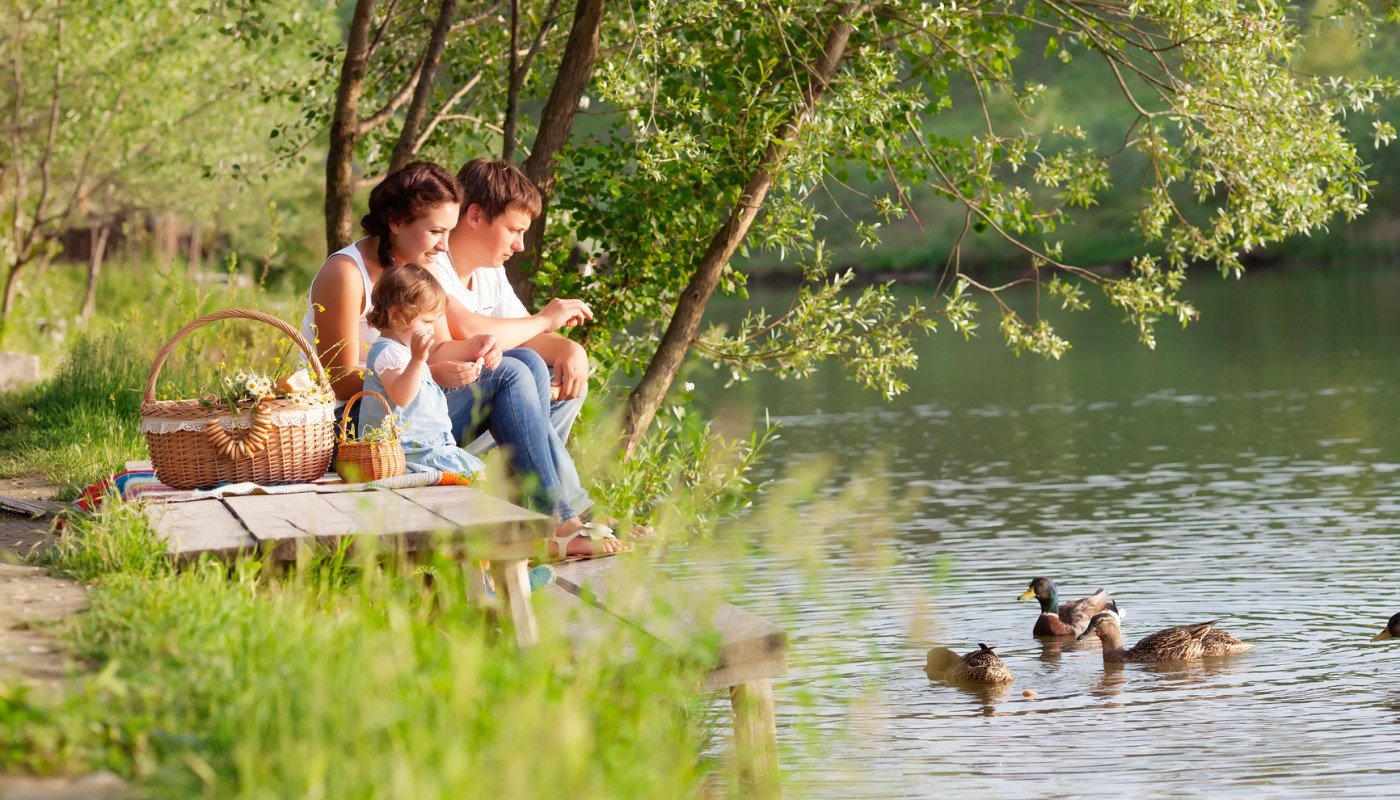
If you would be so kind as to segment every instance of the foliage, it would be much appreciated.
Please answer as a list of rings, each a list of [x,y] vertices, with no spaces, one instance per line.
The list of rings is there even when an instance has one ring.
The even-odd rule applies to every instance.
[[[274,91],[302,68],[299,50],[325,29],[326,18],[297,3],[260,4],[262,13],[278,16],[277,35],[257,41],[237,36],[243,12],[219,2],[199,6],[145,1],[126,4],[115,14],[109,4],[78,0],[48,0],[5,6],[7,68],[0,79],[0,100],[10,115],[8,135],[0,139],[0,259],[7,267],[6,313],[10,311],[15,276],[31,261],[56,253],[65,230],[132,218],[138,212],[173,212],[206,219],[230,207],[230,197],[248,176],[265,180],[272,175],[265,144],[269,128],[289,112]],[[247,103],[244,98],[260,96],[263,102]]]
[[[916,186],[953,204],[961,220],[936,298],[925,309],[905,310],[875,286],[857,298],[836,299],[844,279],[809,266],[789,313],[758,312],[735,331],[712,329],[695,344],[701,356],[723,361],[737,378],[756,368],[800,376],[819,358],[843,357],[856,379],[888,395],[901,389],[895,373],[914,367],[906,338],[942,314],[965,336],[978,331],[979,295],[992,303],[1002,338],[1014,349],[1059,358],[1071,344],[1055,331],[1055,315],[1087,307],[1092,289],[1122,313],[1149,347],[1160,319],[1187,323],[1197,312],[1177,297],[1189,265],[1205,263],[1237,276],[1243,253],[1365,213],[1371,186],[1345,124],[1350,117],[1370,116],[1377,146],[1393,135],[1378,113],[1398,87],[1389,78],[1308,75],[1293,63],[1310,21],[1291,5],[1220,0],[1187,4],[1163,0],[1110,7],[1059,3],[870,3],[850,7],[856,33],[840,71],[783,162],[746,247],[806,266],[824,261],[818,230],[832,213],[844,218],[865,247],[877,247],[885,226],[921,213],[910,197]],[[691,279],[707,242],[733,208],[777,131],[798,105],[824,36],[840,12],[827,2],[794,0],[778,3],[633,3],[627,17],[614,16],[594,86],[605,103],[600,131],[576,141],[562,161],[552,220],[558,241],[576,242],[598,266],[594,275],[580,276],[559,248],[536,279],[548,293],[589,296],[605,331],[621,331],[594,349],[608,362],[639,372]],[[1063,228],[1108,192],[1139,207],[1131,222],[1141,252],[1126,275],[1103,274],[1063,259]],[[1118,133],[1089,137],[1074,118],[1091,116],[1083,107],[1037,109],[1054,87],[1025,77],[1081,61],[1096,66],[1097,106],[1117,106]],[[1032,268],[1026,276],[995,286],[962,271],[958,255],[969,234],[1008,240]],[[1015,308],[1005,290],[1029,282],[1047,302]],[[745,276],[731,265],[722,276],[720,290],[743,296]],[[1144,179],[1131,192],[1114,185],[1122,164]],[[1376,23],[1362,4],[1343,10]],[[885,339],[862,349],[871,331]],[[847,214],[852,199],[865,210]]]
[[[666,408],[636,454],[626,462],[616,459],[616,414],[586,420],[587,434],[573,439],[569,445],[582,474],[589,476],[590,492],[611,513],[621,517],[652,520],[669,531],[673,540],[684,541],[708,535],[717,525],[747,511],[766,485],[756,478],[756,467],[779,436],[777,425],[767,421],[759,430],[753,430],[746,420],[710,421],[696,411],[690,397],[682,395],[678,402]]]

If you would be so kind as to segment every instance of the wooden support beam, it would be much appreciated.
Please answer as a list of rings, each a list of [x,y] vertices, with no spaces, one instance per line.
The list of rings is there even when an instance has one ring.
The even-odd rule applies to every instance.
[[[510,560],[508,561],[493,561],[491,568],[498,598],[503,602],[508,613],[518,646],[523,648],[539,643],[539,633],[538,626],[530,601],[529,569],[525,560]]]
[[[763,679],[737,684],[731,690],[731,705],[733,710],[735,731],[734,756],[740,782],[745,797],[760,798],[775,798],[781,795],[780,773],[778,767],[774,700],[770,680]]]

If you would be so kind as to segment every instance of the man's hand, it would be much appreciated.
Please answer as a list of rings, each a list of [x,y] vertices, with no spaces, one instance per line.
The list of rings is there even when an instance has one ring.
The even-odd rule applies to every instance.
[[[563,327],[570,327],[582,324],[595,318],[591,309],[583,300],[557,298],[550,301],[536,316],[546,321],[549,330],[556,330]]]
[[[555,362],[554,382],[559,388],[557,400],[567,400],[581,396],[586,392],[589,368],[588,356],[584,348],[575,342],[569,342],[567,351]]]

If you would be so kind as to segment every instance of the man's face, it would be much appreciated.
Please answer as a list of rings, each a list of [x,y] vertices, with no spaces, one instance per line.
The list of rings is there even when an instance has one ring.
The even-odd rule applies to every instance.
[[[509,208],[485,226],[491,250],[492,265],[502,265],[516,253],[524,250],[524,236],[531,224],[532,218],[527,212],[514,208]]]

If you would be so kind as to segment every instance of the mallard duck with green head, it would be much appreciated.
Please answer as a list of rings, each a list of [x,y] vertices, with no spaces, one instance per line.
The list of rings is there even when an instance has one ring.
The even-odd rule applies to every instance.
[[[1094,616],[1107,610],[1118,610],[1104,589],[1100,588],[1091,596],[1059,604],[1058,592],[1055,582],[1047,577],[1036,577],[1030,581],[1027,590],[1017,598],[1021,601],[1038,599],[1041,612],[1033,628],[1033,636],[1042,637],[1079,636],[1087,629],[1090,621]]]
[[[1131,648],[1124,648],[1119,616],[1116,612],[1108,611],[1094,616],[1080,640],[1094,633],[1100,637],[1104,663],[1150,663],[1197,660],[1207,656],[1231,655],[1245,652],[1253,648],[1253,644],[1243,642],[1227,632],[1216,629],[1218,620],[1172,627],[1152,634],[1139,641]]]
[[[1371,638],[1372,642],[1390,639],[1400,639],[1400,613],[1397,613],[1389,619],[1386,627],[1380,632]]]
[[[984,684],[991,685],[1010,684],[1015,676],[996,654],[994,648],[979,642],[979,650],[960,656],[947,647],[934,647],[927,655],[925,671],[929,678],[957,684]]]

